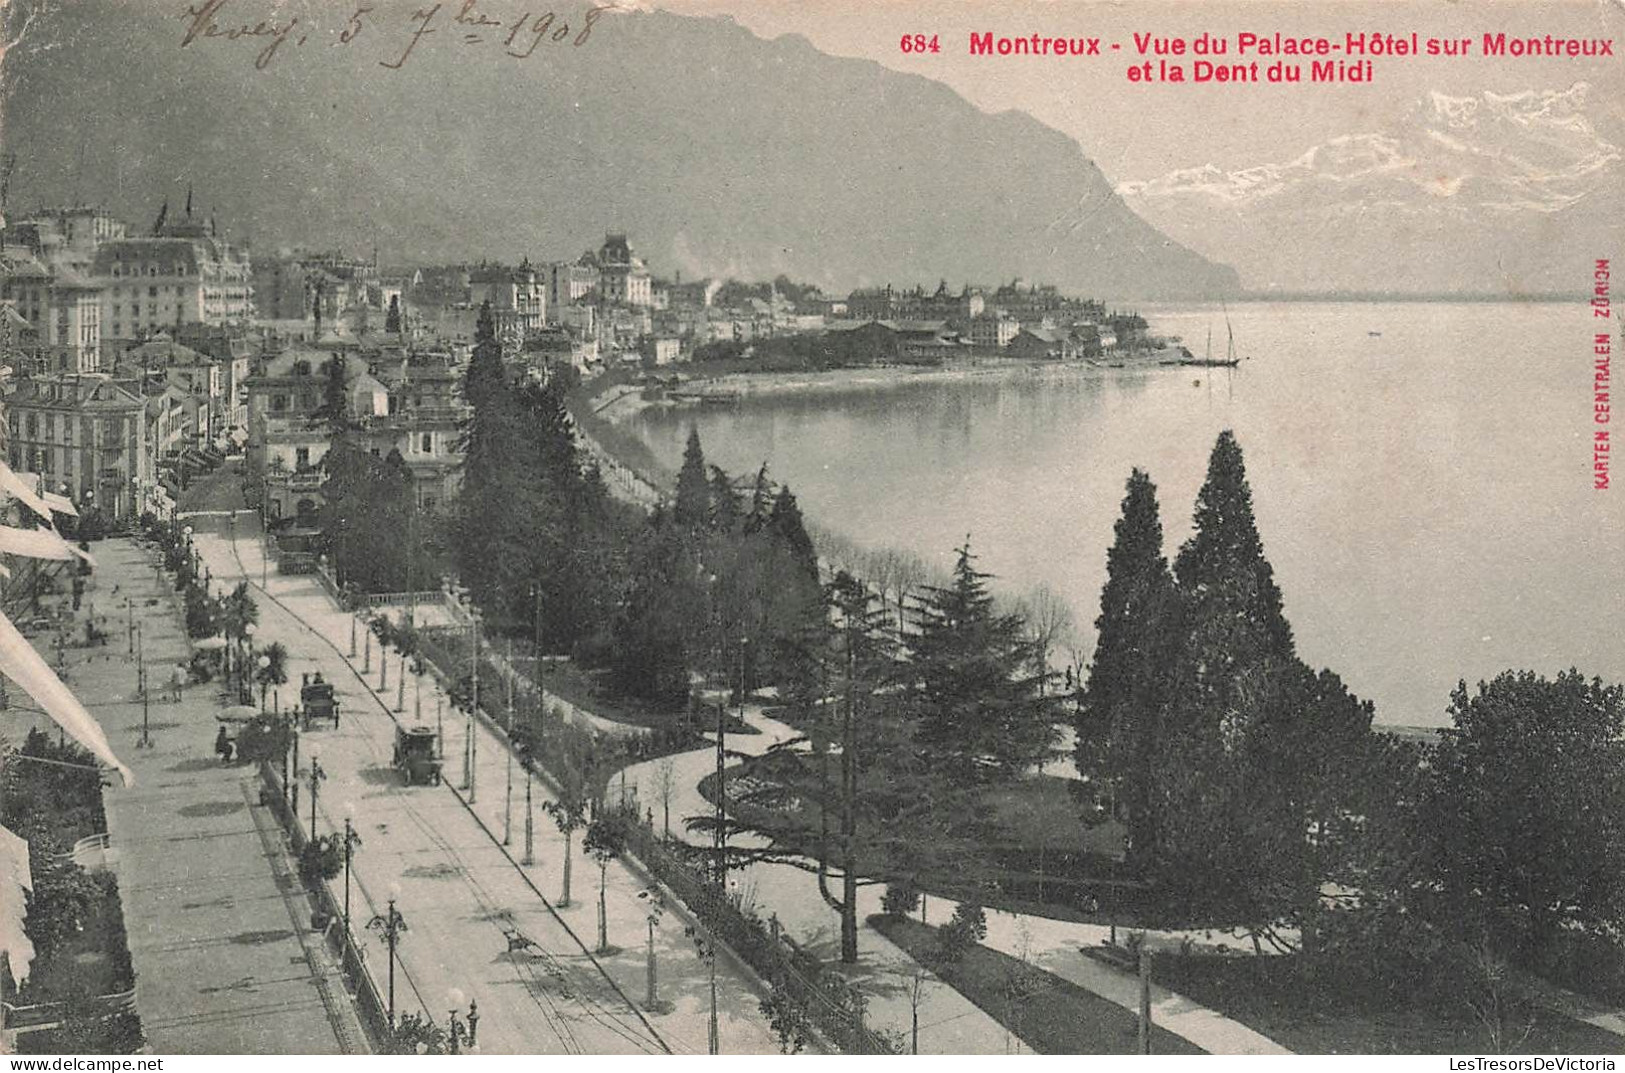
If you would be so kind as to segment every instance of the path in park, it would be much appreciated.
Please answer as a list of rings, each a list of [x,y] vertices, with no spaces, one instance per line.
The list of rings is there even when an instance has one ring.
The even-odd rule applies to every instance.
[[[1139,987],[1137,977],[1083,956],[1081,948],[1105,942],[1109,928],[989,909],[986,946],[1029,961],[1131,1011],[1138,1011]],[[741,881],[764,915],[774,913],[795,940],[833,957],[838,943],[838,917],[821,899],[814,874],[789,864],[758,863],[741,870]],[[682,819],[713,814],[714,806],[699,792],[700,781],[715,771],[715,749],[694,750],[671,758],[670,780],[661,772],[662,760],[630,766],[624,774],[642,804],[654,810],[657,823],[664,823],[663,785],[670,784],[671,834],[704,844],[709,836],[687,834]],[[1012,1045],[1003,1027],[951,988],[941,985],[927,988],[920,1013],[922,1053],[1001,1053]],[[1250,1028],[1165,989],[1153,987],[1153,1020],[1158,1024],[1210,1053],[1281,1054],[1290,1052]],[[860,962],[853,977],[874,997],[868,1009],[872,1025],[907,1034],[913,1010],[900,982],[914,973],[917,964],[902,950],[865,923],[859,933]],[[760,733],[728,735],[726,745],[729,752],[753,757],[796,736],[792,728],[767,716],[760,702],[746,703],[742,717]],[[859,922],[881,912],[882,885],[859,886]],[[949,918],[957,906],[951,902],[931,897],[928,912],[938,923]],[[1183,933],[1152,933],[1147,939],[1155,945],[1177,947]]]
[[[258,803],[257,783],[244,768],[222,765],[214,755],[216,691],[207,685],[188,688],[181,703],[163,702],[159,685],[188,653],[173,585],[155,571],[156,554],[125,539],[110,539],[92,546],[97,564],[72,636],[83,639],[83,620],[92,613],[111,636],[106,646],[65,648],[68,685],[101,723],[115,752],[134,772],[135,784],[125,789],[115,779],[103,795],[136,982],[136,1005],[151,1051],[162,1054],[236,1054],[365,1053],[367,1041],[320,936],[310,930],[309,911],[272,815]],[[143,748],[133,626],[135,622],[153,686],[146,719],[151,748]],[[31,723],[50,724],[13,690],[7,733],[20,737]]]
[[[312,575],[284,576],[265,570],[255,521],[245,513],[233,527],[223,520],[195,538],[218,586],[249,580],[261,606],[256,646],[279,640],[289,651],[289,681],[272,705],[290,703],[304,674],[320,671],[337,688],[342,714],[339,730],[317,729],[301,735],[302,823],[310,823],[309,764],[313,753],[324,773],[316,805],[316,832],[342,831],[345,809],[352,806],[362,843],[354,855],[352,925],[358,929],[385,906],[391,884],[400,886],[398,905],[410,928],[399,945],[397,1007],[446,1020],[450,987],[478,999],[481,1049],[487,1053],[706,1053],[710,974],[687,936],[682,913],[666,912],[654,932],[659,973],[657,1007],[649,1009],[645,996],[647,878],[614,861],[605,870],[610,953],[595,957],[598,868],[581,858],[581,831],[573,836],[572,902],[553,907],[561,892],[565,839],[540,809],[547,796],[540,782],[532,787],[534,864],[523,865],[523,773],[509,805],[507,754],[500,738],[482,723],[475,728],[477,766],[473,793],[460,790],[468,728],[428,678],[407,688],[401,722],[442,723],[447,779],[441,786],[404,787],[391,765],[400,660],[392,652],[385,689],[378,654],[348,658],[352,617],[340,610]],[[758,1006],[760,996],[746,976],[724,958],[719,964],[719,1037],[723,1053],[775,1053],[778,1045]],[[385,980],[387,951],[371,933],[363,940],[375,978]],[[535,946],[510,951],[508,934],[522,935]],[[257,595],[263,579],[272,599]]]

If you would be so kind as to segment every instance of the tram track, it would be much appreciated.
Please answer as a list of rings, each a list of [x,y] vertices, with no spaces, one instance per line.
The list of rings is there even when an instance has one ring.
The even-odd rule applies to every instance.
[[[553,951],[538,947],[542,954],[507,959],[515,974],[565,1053],[586,1054],[570,1023],[588,1021],[646,1053],[672,1053],[672,1049],[532,881],[462,795],[445,779],[439,784],[458,801],[542,905],[551,920],[578,948],[582,958],[596,970],[596,979],[583,979]],[[385,791],[393,808],[409,821],[417,833],[452,865],[480,915],[505,943],[502,923],[522,906],[506,906],[473,873],[462,854],[413,803],[410,795],[398,786],[386,786]],[[401,724],[388,703],[318,627],[256,580],[242,559],[234,524],[226,538],[240,578],[264,596],[278,611],[329,648],[396,727]],[[374,763],[380,764],[387,751],[372,728],[362,722],[361,736]],[[635,1017],[635,1022],[594,995],[598,984],[606,985]],[[406,972],[407,983],[427,1015],[434,1019],[415,978]],[[549,979],[559,985],[577,1009],[565,1010],[555,999]],[[318,811],[334,828],[331,815],[318,803]],[[371,908],[374,899],[363,889],[364,902]]]

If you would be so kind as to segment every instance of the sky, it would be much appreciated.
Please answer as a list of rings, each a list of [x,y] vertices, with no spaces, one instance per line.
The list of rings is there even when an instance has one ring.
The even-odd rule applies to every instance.
[[[1094,3],[1060,0],[1020,3],[949,0],[661,0],[656,5],[687,14],[727,14],[763,37],[799,33],[826,53],[872,59],[891,68],[943,81],[986,112],[1019,109],[1074,137],[1114,183],[1146,178],[1209,162],[1226,169],[1289,158],[1331,137],[1381,130],[1431,91],[1453,95],[1565,88],[1582,79],[1597,85],[1617,103],[1625,99],[1620,59],[1484,58],[1478,44],[1484,32],[1504,32],[1510,37],[1625,38],[1625,5],[1616,0],[1590,3],[1378,2],[1165,2],[1158,0]],[[1320,34],[1340,41],[1347,32],[1472,38],[1473,54],[1465,58],[1400,57],[1375,60],[1375,81],[1367,85],[1131,85],[1124,71],[1136,60],[1134,33],[1192,37],[1203,33]],[[1101,38],[1101,57],[973,57],[967,53],[972,32],[1009,36],[1080,36]],[[938,36],[940,54],[904,54],[899,39],[913,33]]]

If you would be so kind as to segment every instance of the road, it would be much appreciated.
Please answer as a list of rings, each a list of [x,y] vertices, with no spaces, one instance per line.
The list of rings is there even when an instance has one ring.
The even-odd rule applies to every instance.
[[[313,754],[325,774],[316,799],[316,832],[341,831],[347,807],[363,842],[354,855],[351,923],[359,932],[372,915],[383,911],[393,883],[408,930],[398,947],[397,1009],[446,1020],[449,988],[458,988],[480,1003],[480,1049],[487,1053],[706,1053],[709,1006],[708,970],[694,950],[679,914],[667,912],[655,930],[660,986],[656,1008],[645,1009],[646,879],[615,861],[605,871],[610,942],[624,948],[595,957],[597,868],[580,858],[580,831],[574,835],[574,897],[570,905],[554,907],[562,872],[565,840],[540,810],[546,796],[539,784],[533,788],[535,864],[522,866],[523,785],[515,787],[509,847],[501,845],[508,756],[496,734],[478,728],[474,806],[452,784],[461,782],[461,762],[448,759],[445,784],[406,788],[391,767],[398,658],[391,660],[389,688],[380,691],[377,653],[368,676],[347,656],[351,622],[312,577],[266,574],[270,599],[259,596],[260,620],[254,643],[281,642],[289,651],[289,682],[275,704],[292,697],[303,674],[320,671],[337,689],[343,713],[339,730],[316,729],[301,736],[301,819],[310,823],[309,764]],[[194,519],[196,544],[218,587],[247,580],[259,590],[264,566],[255,520],[241,514],[237,540],[225,519]],[[775,1053],[778,1044],[758,1007],[759,997],[749,981],[724,961],[719,967],[719,1034],[723,1053]],[[407,690],[408,723],[420,689],[425,722],[432,722],[437,703],[450,710],[428,680]],[[444,751],[459,758],[466,742],[467,723],[447,720]],[[387,951],[369,934],[369,964],[381,985],[386,977]],[[536,945],[528,950],[509,951],[508,932],[516,930]]]

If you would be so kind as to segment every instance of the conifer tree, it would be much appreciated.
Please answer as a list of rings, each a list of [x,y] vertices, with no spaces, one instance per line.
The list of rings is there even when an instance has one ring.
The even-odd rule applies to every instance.
[[[912,649],[914,682],[911,698],[918,722],[917,737],[931,764],[962,786],[987,781],[996,774],[1011,777],[1050,757],[1058,737],[1053,703],[1042,694],[1040,678],[1030,673],[1036,651],[1019,616],[996,614],[985,584],[989,576],[977,570],[968,543],[960,549],[950,585],[928,589],[921,617],[921,632]]]
[[[1227,602],[1224,612],[1246,616],[1264,632],[1270,655],[1287,660],[1294,654],[1292,632],[1284,616],[1282,600],[1258,533],[1241,449],[1230,429],[1221,432],[1211,454],[1206,479],[1199,493],[1194,514],[1195,533],[1181,548],[1173,568],[1181,589],[1202,613],[1216,601]]]
[[[1155,486],[1147,474],[1136,468],[1131,473],[1107,561],[1107,578],[1102,594],[1095,652],[1077,714],[1077,767],[1088,778],[1089,804],[1099,813],[1115,813],[1128,827],[1130,859],[1143,867],[1157,843],[1158,788],[1156,754],[1167,697],[1168,665],[1178,645],[1176,602],[1173,580],[1162,551],[1162,533]]]
[[[708,524],[710,517],[710,488],[704,456],[697,428],[691,427],[678,477],[674,514],[677,524],[692,529],[698,529]]]
[[[817,554],[811,539],[806,530],[804,519],[794,495],[787,485],[782,487],[773,502],[768,521],[769,530],[783,544],[803,573],[816,585],[820,577]]]
[[[393,334],[400,334],[402,330],[402,325],[399,294],[392,294],[386,315],[385,332]]]
[[[735,531],[740,527],[741,515],[739,498],[729,475],[721,467],[711,465],[711,526],[716,531],[726,533]]]

